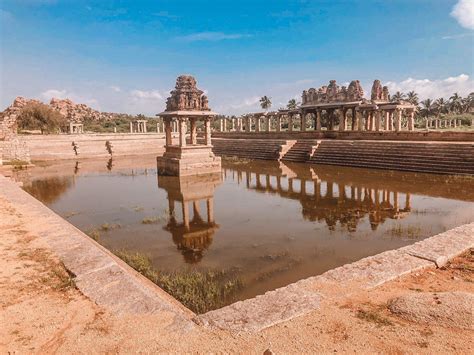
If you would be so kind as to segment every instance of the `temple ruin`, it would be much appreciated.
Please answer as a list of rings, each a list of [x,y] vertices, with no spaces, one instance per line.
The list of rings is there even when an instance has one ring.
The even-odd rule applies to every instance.
[[[159,174],[178,176],[213,173],[221,171],[221,159],[213,154],[211,140],[211,121],[217,114],[213,112],[209,109],[208,100],[203,91],[198,89],[194,77],[186,75],[182,75],[177,78],[175,89],[171,91],[170,96],[167,100],[165,111],[157,115],[163,119],[165,128],[165,152],[162,157],[157,157],[157,163]],[[204,129],[204,140],[203,144],[198,144],[197,133],[197,129],[198,123],[203,123]],[[172,125],[177,122],[179,135],[177,144],[173,144],[172,129]],[[190,134],[188,143],[186,137],[188,129],[188,124]]]
[[[259,132],[264,131],[271,131],[282,132],[282,122],[286,120],[287,131],[291,132],[295,130],[295,121],[299,120],[299,131],[303,132],[308,130],[319,131],[325,130],[330,131],[336,130],[341,131],[391,131],[414,130],[414,116],[416,107],[410,103],[403,101],[390,101],[388,86],[382,86],[380,80],[375,80],[372,87],[370,100],[364,98],[364,92],[359,81],[355,80],[350,83],[348,87],[338,86],[335,80],[331,80],[327,86],[323,86],[317,89],[313,88],[303,91],[301,105],[293,110],[282,110],[270,112],[264,112],[250,113],[240,118],[231,119],[231,131]],[[220,131],[224,132],[228,131],[226,118],[220,121]]]

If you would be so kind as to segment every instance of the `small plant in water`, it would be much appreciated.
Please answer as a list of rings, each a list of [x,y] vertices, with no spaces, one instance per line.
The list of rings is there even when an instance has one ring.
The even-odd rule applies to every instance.
[[[243,286],[242,280],[235,275],[235,271],[231,270],[222,270],[216,271],[210,270],[202,271],[187,269],[171,272],[164,272],[156,270],[153,266],[150,259],[146,255],[136,252],[132,252],[124,250],[113,251],[119,257],[136,270],[159,286],[164,290],[173,296],[187,307],[198,314],[222,307],[235,299],[235,295]]]
[[[147,217],[143,218],[143,219],[141,223],[144,224],[153,224],[158,222],[158,217]]]

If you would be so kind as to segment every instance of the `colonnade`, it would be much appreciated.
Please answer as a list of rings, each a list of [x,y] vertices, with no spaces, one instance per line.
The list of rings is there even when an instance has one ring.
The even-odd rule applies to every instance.
[[[252,113],[236,118],[220,118],[219,125],[220,132],[282,132],[286,122],[286,131],[290,132],[298,130],[302,132],[310,130],[317,131],[327,130],[331,131],[335,130],[344,131],[401,131],[403,130],[414,131],[414,108],[397,107],[394,103],[385,107],[376,105],[358,106],[350,106],[309,108],[292,111],[283,111],[260,113]]]
[[[452,128],[455,128],[462,125],[461,120],[459,119],[448,119],[432,118],[428,118],[426,119],[425,120],[425,128],[428,129]]]

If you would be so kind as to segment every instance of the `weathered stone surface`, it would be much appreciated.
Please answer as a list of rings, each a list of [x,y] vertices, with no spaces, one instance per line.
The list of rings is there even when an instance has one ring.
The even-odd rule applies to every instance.
[[[236,331],[258,331],[273,325],[307,313],[318,308],[320,303],[321,295],[305,287],[303,283],[298,282],[285,287],[281,288],[247,300],[238,302],[215,311],[208,312],[198,317],[199,321],[206,325]]]
[[[189,75],[182,75],[177,78],[175,89],[170,92],[170,97],[168,97],[166,105],[166,111],[209,111],[208,100],[207,96],[203,95],[203,91],[198,89],[196,79]]]
[[[426,323],[432,326],[442,326],[469,329],[474,330],[474,294],[463,292],[442,292],[440,293],[413,293],[402,296],[391,301],[389,307],[391,312],[409,321]]]
[[[403,248],[400,250],[410,255],[414,256],[434,262],[439,268],[446,264],[449,260],[471,248],[474,248],[474,223],[461,226],[416,243],[412,245]]]
[[[409,273],[429,267],[433,266],[432,262],[409,255],[399,250],[392,250],[359,260],[359,261],[331,270],[318,277],[318,281],[320,281],[340,284],[343,283],[354,285],[366,289],[370,289]]]
[[[364,92],[360,83],[357,79],[351,82],[348,88],[344,86],[340,87],[337,84],[335,80],[331,80],[328,86],[323,86],[318,89],[312,88],[308,90],[304,90],[302,96],[302,104],[304,105],[321,103],[342,102],[348,102],[359,101],[363,99]]]

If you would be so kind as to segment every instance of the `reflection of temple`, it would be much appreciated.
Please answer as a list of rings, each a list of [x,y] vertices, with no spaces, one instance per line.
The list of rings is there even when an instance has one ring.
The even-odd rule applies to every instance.
[[[409,193],[404,193],[404,208],[400,207],[400,199],[399,192],[385,188],[375,188],[362,184],[346,184],[339,182],[337,175],[323,180],[309,167],[300,165],[290,168],[284,164],[280,163],[266,169],[262,169],[252,164],[234,165],[230,170],[224,169],[226,175],[231,174],[238,184],[245,183],[246,187],[258,192],[275,194],[288,199],[298,200],[302,206],[302,213],[304,218],[311,221],[324,221],[332,231],[338,222],[350,231],[355,231],[359,221],[367,216],[373,230],[387,219],[401,219],[411,210]]]
[[[214,220],[214,192],[216,187],[222,182],[221,173],[187,176],[182,177],[164,176],[158,176],[158,186],[167,191],[167,195],[169,206],[169,219],[167,224],[164,229],[168,231],[172,234],[173,240],[183,255],[186,262],[191,263],[199,262],[203,256],[203,252],[211,245],[214,233],[219,227]],[[205,216],[201,211],[201,205],[205,205]],[[181,205],[181,212],[176,207],[176,201]]]

